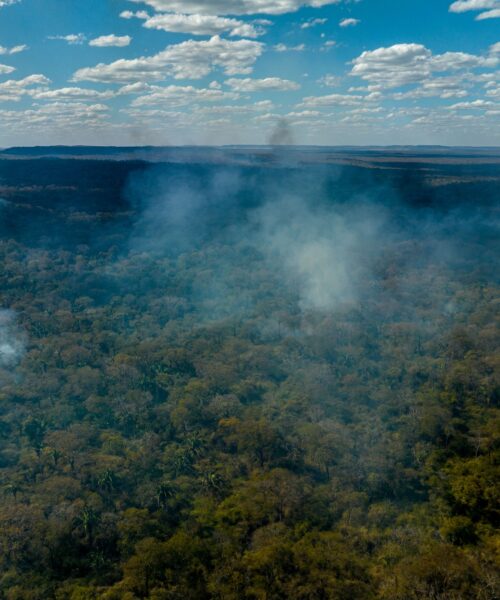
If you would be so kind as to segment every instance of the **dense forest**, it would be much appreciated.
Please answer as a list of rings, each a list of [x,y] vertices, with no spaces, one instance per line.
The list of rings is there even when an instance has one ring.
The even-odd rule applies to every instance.
[[[154,164],[142,160],[0,159],[0,598],[7,600],[474,600],[494,600],[500,597],[500,418],[498,166],[392,162],[375,168],[313,160],[308,163],[280,154],[218,164],[197,160]]]

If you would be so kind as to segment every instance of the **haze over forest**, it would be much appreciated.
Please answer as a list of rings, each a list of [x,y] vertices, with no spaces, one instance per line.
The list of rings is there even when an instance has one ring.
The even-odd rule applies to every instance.
[[[280,599],[493,599],[498,597],[498,401],[498,204],[500,152],[489,149],[417,149],[205,148],[79,148],[16,148],[0,154],[0,254],[1,258],[0,367],[0,595],[7,599],[259,598]]]
[[[500,281],[499,277],[500,121],[500,0],[213,0],[0,0],[0,600],[498,600],[500,596]]]

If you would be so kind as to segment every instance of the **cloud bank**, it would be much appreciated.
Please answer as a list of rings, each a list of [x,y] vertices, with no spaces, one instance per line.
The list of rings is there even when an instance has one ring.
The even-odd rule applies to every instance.
[[[197,14],[208,15],[246,15],[259,14],[280,15],[295,12],[304,7],[309,7],[318,8],[329,5],[338,4],[343,0],[130,0],[133,2],[147,4],[159,12],[167,12]]]
[[[232,41],[213,36],[209,41],[195,41],[191,40],[178,44],[169,46],[163,51],[151,57],[142,57],[135,59],[121,59],[109,64],[100,63],[94,67],[84,68],[77,70],[73,77],[74,81],[114,82],[125,83],[141,81],[160,81],[169,76],[179,79],[200,79],[207,75],[217,67],[222,68],[226,75],[245,74],[251,73],[255,62],[262,53],[264,48],[263,44],[249,40]]]
[[[184,33],[203,36],[208,35],[212,36],[227,33],[233,37],[238,37],[257,38],[265,33],[264,29],[237,19],[210,15],[192,14],[176,14],[172,13],[164,14],[157,14],[151,17],[146,11],[139,11],[135,13],[128,11],[123,11],[120,16],[126,19],[130,19],[135,17],[144,20],[143,27],[149,29],[162,30],[167,32]]]

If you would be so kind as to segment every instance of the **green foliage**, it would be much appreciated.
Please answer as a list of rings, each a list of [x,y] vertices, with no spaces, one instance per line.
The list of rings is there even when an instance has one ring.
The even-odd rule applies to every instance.
[[[379,279],[369,280],[359,300],[322,313],[302,309],[294,289],[279,279],[272,265],[242,241],[209,241],[176,257],[111,251],[115,233],[108,233],[100,248],[36,249],[11,239],[0,240],[1,305],[14,308],[29,341],[25,358],[15,373],[0,372],[0,598],[7,600],[355,600],[492,600],[499,597],[500,363],[498,356],[500,287],[493,277],[481,274],[492,251],[486,239],[451,264],[433,257],[416,261],[427,245],[414,233],[379,260]],[[224,281],[223,292],[212,290],[219,279]]]

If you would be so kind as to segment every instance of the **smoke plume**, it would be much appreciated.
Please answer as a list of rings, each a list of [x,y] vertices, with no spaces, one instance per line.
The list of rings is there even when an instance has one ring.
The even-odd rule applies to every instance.
[[[25,345],[23,336],[18,327],[15,313],[10,310],[0,309],[0,368],[14,368],[21,360],[25,351]]]
[[[373,260],[381,250],[381,233],[386,223],[383,209],[377,211],[370,205],[350,205],[348,213],[339,206],[331,205],[327,206],[311,198],[284,197],[267,203],[253,215],[257,224],[257,234],[252,243],[264,252],[268,260],[273,261],[285,278],[295,286],[303,309],[332,310],[342,303],[356,301],[360,284],[365,278]]]

